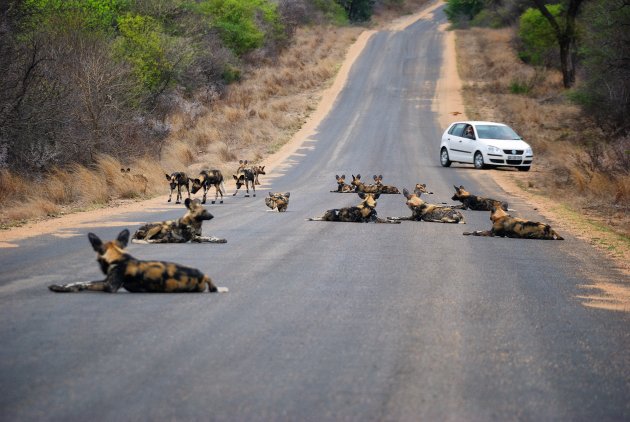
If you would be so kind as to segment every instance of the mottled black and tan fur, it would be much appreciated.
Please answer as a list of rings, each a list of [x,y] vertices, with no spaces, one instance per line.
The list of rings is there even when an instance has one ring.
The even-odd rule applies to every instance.
[[[257,196],[256,195],[255,186],[255,182],[256,176],[252,168],[248,167],[247,168],[248,162],[247,160],[239,160],[239,166],[235,175],[233,175],[236,185],[236,190],[233,195],[233,197],[237,195],[239,189],[245,184],[246,192],[245,196],[248,197],[249,195],[249,190],[250,182],[253,192],[253,197]]]
[[[456,208],[484,211],[491,211],[496,205],[506,211],[508,210],[508,203],[506,202],[474,195],[465,190],[464,186],[460,185],[459,187],[455,186],[455,193],[451,199],[455,201],[459,201],[463,204]]]
[[[193,200],[186,198],[185,203],[187,210],[184,216],[176,220],[170,220],[144,224],[133,234],[132,243],[184,243],[188,242],[199,243],[227,243],[225,239],[209,236],[202,236],[202,222],[213,219],[213,215],[204,208],[198,199]]]
[[[420,198],[421,194],[426,193],[426,185],[418,185],[412,194],[407,189],[403,189],[403,194],[407,200],[406,204],[413,214],[408,217],[388,217],[388,219],[396,221],[402,220],[435,222],[444,223],[452,223],[465,224],[464,216],[458,211],[450,207],[442,205],[429,204]]]
[[[527,220],[510,216],[505,210],[500,207],[493,207],[490,218],[493,224],[491,230],[483,231],[463,232],[464,235],[483,236],[495,237],[496,236],[503,237],[527,239],[556,240],[564,240],[550,225],[542,223]]]
[[[211,170],[202,170],[197,178],[192,180],[192,186],[191,190],[193,194],[196,194],[199,189],[203,188],[203,195],[202,204],[206,203],[207,192],[212,185],[215,189],[215,200],[210,201],[214,205],[220,193],[221,197],[220,203],[223,203],[223,197],[225,189],[224,186],[224,178],[220,170],[213,169]]]
[[[88,237],[93,249],[97,252],[97,260],[101,270],[106,276],[104,280],[81,282],[59,285],[50,285],[49,290],[56,292],[67,292],[96,291],[114,293],[123,288],[130,292],[147,292],[166,293],[189,292],[227,292],[228,288],[215,286],[210,278],[197,269],[162,261],[139,261],[124,251],[129,241],[129,231],[125,228],[115,240],[103,243],[95,234],[89,232]]]
[[[191,182],[185,172],[175,172],[170,175],[166,173],[166,178],[169,182],[170,186],[170,192],[169,197],[167,202],[171,202],[172,198],[172,194],[175,189],[177,189],[176,204],[181,203],[182,195],[181,191],[182,187],[185,187],[188,194],[188,198],[190,198],[190,191],[189,187]]]
[[[142,174],[137,173],[132,175],[130,168],[120,168],[123,177],[129,178],[127,179],[133,182],[133,183],[142,187],[143,194],[146,194],[149,182],[146,176]]]
[[[358,206],[327,210],[322,217],[309,218],[308,221],[322,221],[366,223],[372,222],[377,223],[398,223],[400,222],[387,220],[378,217],[375,208],[377,204],[376,199],[378,199],[380,195],[378,194],[364,193],[357,193],[362,200],[362,201]]]
[[[380,189],[379,186],[375,185],[366,185],[360,180],[362,175],[358,174],[356,176],[352,175],[353,181],[352,179],[351,185],[355,187],[355,190],[358,194],[358,192],[369,193],[380,193]]]
[[[340,176],[339,175],[335,175],[336,180],[338,185],[337,190],[333,190],[329,192],[344,193],[354,193],[356,189],[356,187],[350,184],[346,184],[345,181],[346,176],[344,174]]]
[[[259,175],[266,175],[265,168],[265,166],[254,166],[253,165],[252,170],[254,174],[254,183],[255,185],[259,185],[261,184],[259,181]]]
[[[380,193],[383,194],[399,194],[401,193],[397,187],[390,185],[384,185],[382,182],[383,176],[381,175],[374,175],[373,178],[375,182],[375,184],[378,188]]]
[[[280,193],[273,193],[269,192],[269,197],[265,197],[265,203],[268,207],[272,209],[272,210],[277,208],[279,212],[284,212],[287,210],[290,196],[290,192]]]

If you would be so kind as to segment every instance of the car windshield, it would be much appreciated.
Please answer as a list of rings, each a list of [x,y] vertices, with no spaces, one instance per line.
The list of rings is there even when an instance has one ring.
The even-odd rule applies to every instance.
[[[476,125],[477,132],[480,138],[486,139],[509,140],[520,140],[521,138],[517,133],[508,126],[490,125]]]

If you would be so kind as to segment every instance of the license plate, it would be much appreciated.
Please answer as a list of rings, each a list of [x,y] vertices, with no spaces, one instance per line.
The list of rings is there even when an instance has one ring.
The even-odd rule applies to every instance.
[[[521,156],[508,155],[507,159],[510,160],[521,160]]]

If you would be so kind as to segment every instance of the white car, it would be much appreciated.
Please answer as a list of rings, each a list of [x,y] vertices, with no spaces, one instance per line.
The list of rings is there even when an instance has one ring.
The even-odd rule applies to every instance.
[[[449,167],[452,162],[471,163],[478,169],[500,166],[516,167],[520,171],[529,171],[533,160],[533,152],[531,146],[525,142],[513,129],[502,123],[479,121],[453,122],[445,131],[442,136],[440,148],[440,162],[443,167]]]

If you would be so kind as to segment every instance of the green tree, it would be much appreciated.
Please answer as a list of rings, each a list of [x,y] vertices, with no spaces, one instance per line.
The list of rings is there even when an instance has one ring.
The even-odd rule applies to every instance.
[[[367,21],[372,17],[375,0],[338,0],[338,1],[346,11],[347,14],[350,21],[355,22]]]
[[[565,88],[569,88],[575,84],[575,77],[577,50],[577,36],[576,19],[584,0],[566,0],[563,2],[562,15],[557,19],[550,11],[544,0],[532,0],[544,17],[548,20],[554,31],[555,35],[560,51],[560,62],[563,75],[563,83]]]
[[[464,18],[468,20],[472,20],[483,8],[484,4],[483,0],[448,0],[444,11],[448,19],[452,22],[456,22],[461,19]]]
[[[519,22],[519,36],[523,44],[522,48],[519,54],[523,60],[534,65],[549,65],[549,57],[556,52],[557,44],[554,30],[547,20],[537,8],[528,8],[521,16]],[[562,11],[562,6],[560,4],[547,6],[550,13],[556,18],[560,16]]]

